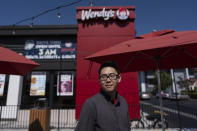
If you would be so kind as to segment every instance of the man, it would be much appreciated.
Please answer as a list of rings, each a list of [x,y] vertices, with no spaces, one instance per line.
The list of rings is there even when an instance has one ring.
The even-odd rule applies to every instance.
[[[101,86],[102,87],[99,93],[88,99],[87,100],[84,104],[80,114],[80,118],[76,128],[75,131],[130,131],[130,123],[128,111],[128,106],[124,98],[118,94],[117,90],[116,90],[121,80],[120,72],[117,65],[113,62],[106,62],[101,65],[98,74],[99,72],[99,78]]]

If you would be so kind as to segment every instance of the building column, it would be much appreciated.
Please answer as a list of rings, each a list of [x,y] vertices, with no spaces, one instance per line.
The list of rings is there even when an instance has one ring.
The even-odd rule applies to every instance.
[[[14,75],[10,75],[9,80],[8,91],[7,96],[7,100],[6,105],[20,105],[21,103],[22,90],[23,82],[23,76]]]
[[[50,94],[48,99],[49,99],[48,107],[49,106],[51,109],[54,105],[54,97],[53,96],[55,92],[53,92],[54,90],[54,76],[55,74],[52,70],[50,73],[50,81],[49,90],[49,94]]]
[[[9,81],[7,97],[6,106],[3,107],[1,111],[1,118],[4,119],[16,119],[17,117],[18,104],[19,106],[21,103],[22,88],[23,82],[23,76],[14,75],[10,75],[9,77]]]
[[[171,76],[173,81],[172,90],[174,93],[175,91],[175,82],[174,73],[173,69],[170,69]]]
[[[142,71],[138,72],[140,73],[140,82],[141,92],[146,92],[146,88],[145,77],[145,73]]]
[[[189,72],[188,68],[185,68],[186,78],[186,79],[190,79],[189,76]]]

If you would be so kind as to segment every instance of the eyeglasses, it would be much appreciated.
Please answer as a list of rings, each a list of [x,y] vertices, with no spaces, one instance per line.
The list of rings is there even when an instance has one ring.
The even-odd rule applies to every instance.
[[[111,80],[117,80],[120,76],[116,74],[112,73],[108,74],[110,75],[104,74],[100,75],[100,79],[101,81],[105,81],[109,78]]]

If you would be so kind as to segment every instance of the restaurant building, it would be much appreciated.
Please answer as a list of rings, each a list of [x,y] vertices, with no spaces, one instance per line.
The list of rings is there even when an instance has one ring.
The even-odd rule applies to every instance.
[[[1,81],[2,86],[0,91],[1,95],[0,97],[1,105],[20,105],[24,108],[32,108],[36,102],[40,100],[46,104],[50,107],[66,105],[75,105],[75,89],[76,67],[76,59],[77,29],[78,29],[76,25],[57,25],[55,26],[4,26],[0,27],[0,42],[1,46],[8,48],[18,53],[39,63],[41,65],[31,72],[24,76],[8,75],[1,75]],[[61,89],[57,89],[58,85],[62,85],[62,87],[68,86],[68,90]],[[58,76],[59,72],[61,75],[61,80]],[[61,84],[58,84],[60,80]]]
[[[98,77],[98,72],[99,64],[89,61],[84,58],[96,52],[124,41],[132,39],[136,37],[135,26],[135,7],[131,6],[126,7],[77,7],[77,17],[78,25],[45,25],[23,26],[0,26],[0,45],[10,49],[26,57],[35,61],[41,65],[25,76],[7,75],[0,74],[0,104],[4,106],[9,105],[21,105],[21,108],[27,108],[27,109],[35,107],[37,102],[43,102],[47,106],[51,108],[56,107],[64,108],[64,106],[75,105],[76,111],[76,117],[78,120],[81,108],[86,99],[97,93],[100,88]],[[118,90],[121,95],[125,97],[129,105],[139,105],[139,90],[143,92],[149,91],[153,88],[152,81],[154,77],[153,71],[148,71],[146,72],[131,72],[122,74],[122,81],[119,86]],[[174,72],[186,76],[185,79],[191,78],[192,76],[189,69],[184,69],[182,70],[170,70],[171,75]],[[130,110],[139,112],[139,108],[132,108]]]
[[[1,105],[21,105],[22,108],[31,108],[35,106],[37,101],[42,101],[51,108],[59,106],[60,107],[68,105],[76,105],[76,118],[78,118],[82,106],[86,99],[95,94],[99,91],[100,87],[98,79],[98,70],[99,64],[93,63],[85,59],[85,57],[95,52],[111,46],[123,41],[129,40],[135,38],[135,27],[134,23],[135,17],[135,7],[131,6],[127,7],[77,7],[77,17],[78,25],[64,25],[48,26],[44,25],[40,26],[39,25],[31,26],[4,26],[0,27],[0,42],[1,46],[11,49],[22,55],[39,63],[41,65],[25,76],[7,75],[1,75],[1,81],[4,85],[2,86],[0,100],[1,98]],[[124,96],[129,104],[139,104],[138,89],[138,80],[137,72],[127,73],[122,74],[122,81],[118,90],[120,94]]]

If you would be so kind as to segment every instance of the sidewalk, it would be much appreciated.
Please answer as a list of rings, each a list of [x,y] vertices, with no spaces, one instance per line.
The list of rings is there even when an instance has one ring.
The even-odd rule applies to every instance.
[[[130,131],[162,131],[162,129],[133,129]],[[1,129],[1,131],[28,131],[28,129]],[[170,128],[165,130],[166,131],[178,131],[178,129],[176,128],[172,128],[174,129]],[[74,131],[74,129],[60,129],[59,131]],[[49,131],[57,131],[59,130],[57,129],[52,129]],[[197,129],[195,130],[187,130],[190,131],[197,131]]]
[[[162,129],[131,129],[131,131],[162,131]],[[0,129],[0,131],[28,131],[28,129]],[[197,131],[197,128],[185,128],[183,129],[181,130],[183,131]],[[169,128],[164,131],[181,131],[177,128]],[[59,131],[74,131],[74,129],[72,128],[68,129],[60,129]],[[50,131],[57,131],[59,130],[57,129],[50,129]]]

